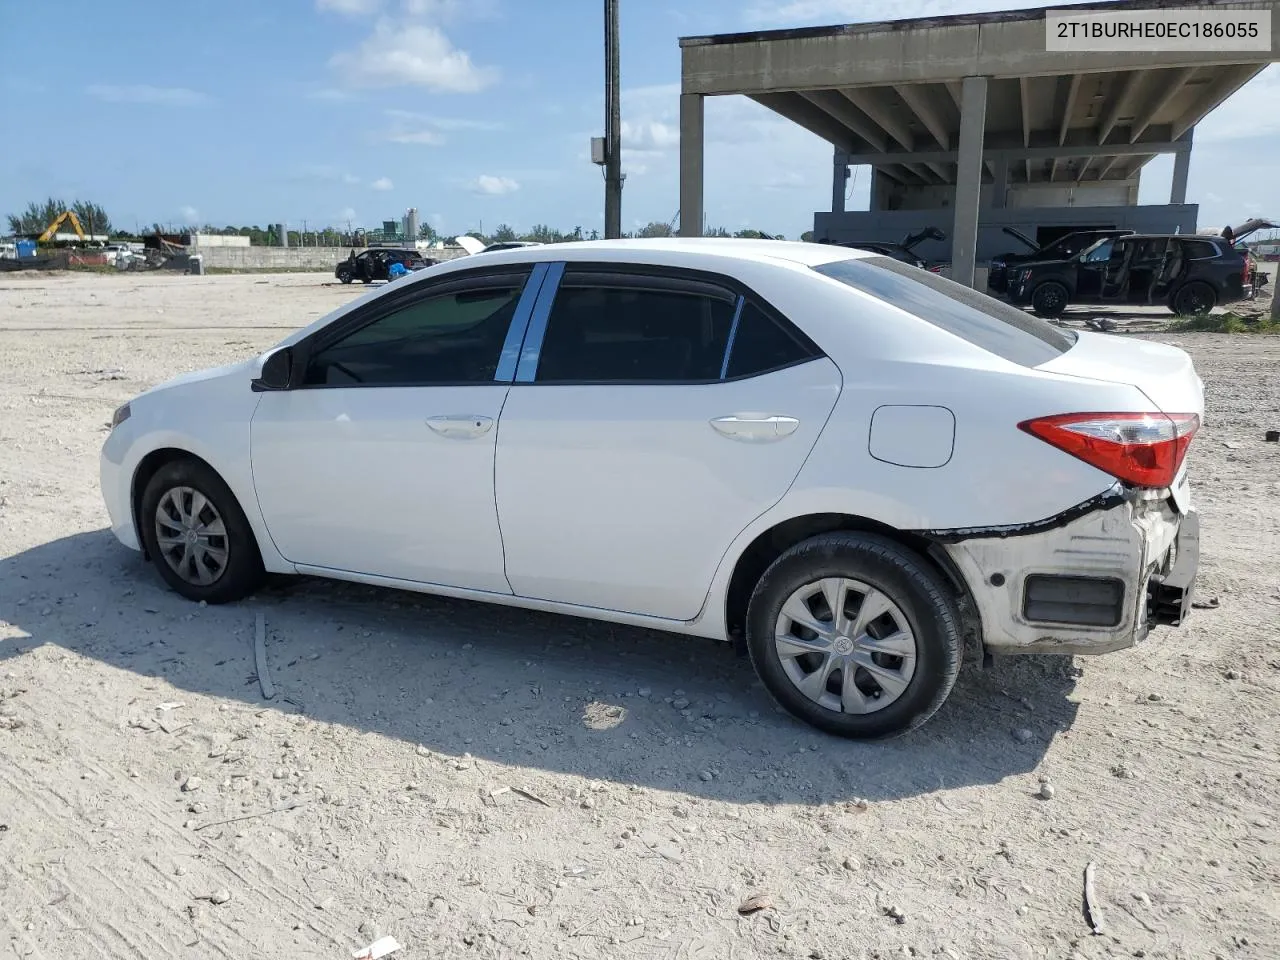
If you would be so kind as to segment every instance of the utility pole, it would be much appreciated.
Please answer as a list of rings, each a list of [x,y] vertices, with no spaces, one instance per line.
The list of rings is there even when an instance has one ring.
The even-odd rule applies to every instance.
[[[606,112],[605,139],[605,239],[621,237],[621,202],[622,180],[621,167],[620,118],[619,13],[619,0],[604,0],[605,40],[605,90]]]

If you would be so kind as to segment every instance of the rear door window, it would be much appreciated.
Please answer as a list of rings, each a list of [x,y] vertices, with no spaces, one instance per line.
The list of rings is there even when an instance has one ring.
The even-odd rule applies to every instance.
[[[1074,334],[1015,307],[930,272],[922,271],[886,257],[870,257],[837,261],[813,267],[816,272],[880,299],[1004,359],[1032,368],[1048,362],[1070,349],[1077,340]]]
[[[559,287],[548,319],[534,382],[577,383],[697,383],[719,381],[737,302],[735,294],[710,285],[672,281],[667,278],[568,272]]]

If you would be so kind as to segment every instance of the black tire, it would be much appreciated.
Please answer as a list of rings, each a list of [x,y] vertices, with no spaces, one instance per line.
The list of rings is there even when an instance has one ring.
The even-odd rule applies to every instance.
[[[336,276],[340,283],[344,284],[350,284],[353,279],[350,273],[343,271]]]
[[[1056,318],[1062,315],[1069,302],[1069,293],[1065,285],[1057,281],[1046,281],[1041,283],[1034,289],[1031,299],[1032,310],[1039,316],[1047,318]]]
[[[851,739],[880,739],[904,734],[924,724],[943,704],[955,683],[963,653],[962,631],[955,603],[943,580],[920,557],[888,538],[871,534],[837,532],[815,536],[788,549],[769,567],[758,582],[748,605],[747,647],[758,676],[779,704],[794,716],[826,732]],[[808,584],[830,577],[851,578],[879,591],[892,602],[905,617],[915,638],[915,671],[898,699],[870,713],[848,713],[824,706],[804,694],[789,677],[775,643],[776,627],[785,602]]]
[[[364,277],[361,281],[365,284],[369,284],[373,282],[373,278],[368,277]]]
[[[1170,308],[1175,315],[1193,317],[1205,316],[1211,312],[1217,301],[1217,296],[1212,286],[1201,281],[1193,281],[1179,288],[1170,300]]]
[[[253,593],[265,580],[265,572],[256,539],[243,511],[226,483],[207,465],[193,459],[182,459],[165,464],[149,479],[139,502],[138,527],[148,554],[162,577],[174,591],[190,600],[218,604],[239,600]],[[157,519],[160,506],[166,495],[181,488],[188,488],[204,496],[221,520],[225,536],[208,538],[207,544],[225,552],[225,560],[210,583],[193,582],[178,573],[169,557],[175,556],[174,549],[185,552],[183,547],[171,548],[168,555],[160,544]]]

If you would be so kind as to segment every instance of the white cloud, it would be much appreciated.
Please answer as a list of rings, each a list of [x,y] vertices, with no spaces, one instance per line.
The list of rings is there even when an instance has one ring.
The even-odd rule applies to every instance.
[[[350,185],[358,185],[361,181],[360,177],[345,172],[342,176],[343,183]]]
[[[620,133],[622,142],[628,146],[641,150],[664,150],[677,147],[679,143],[679,131],[677,126],[657,120],[649,119],[638,122],[622,121]]]
[[[1195,133],[1196,145],[1208,142],[1241,140],[1269,136],[1280,133],[1280,115],[1273,109],[1259,109],[1260,105],[1270,105],[1280,102],[1280,67],[1271,64],[1251,80],[1198,124]]]
[[[367,15],[378,9],[381,5],[381,0],[316,0],[316,9],[322,11],[329,11],[350,16]]]
[[[357,214],[354,208],[350,207],[345,207],[337,214],[337,219],[340,223],[344,223],[357,221]]]
[[[497,122],[468,118],[444,117],[396,108],[390,108],[383,111],[391,120],[418,122],[446,131],[469,130],[494,131],[503,129],[503,125]]]
[[[513,193],[519,189],[519,183],[512,178],[482,174],[468,184],[468,189],[479,194],[495,196]]]
[[[188,205],[183,205],[179,211],[180,215],[184,224],[191,226],[199,225],[200,220],[198,210],[192,206]]]
[[[429,130],[394,132],[387,135],[386,139],[390,142],[402,144],[433,145],[442,145],[445,141],[444,136],[437,131]]]
[[[370,185],[372,189],[379,191],[389,191],[393,189],[393,183],[388,177],[382,177],[373,181]]]
[[[121,103],[138,103],[172,105],[195,105],[209,102],[211,98],[206,94],[186,88],[178,87],[159,87],[147,85],[91,85],[86,88],[86,93],[95,98],[106,102]]]
[[[497,82],[499,74],[496,68],[476,66],[466,51],[457,49],[438,27],[424,24],[407,24],[386,18],[378,20],[373,33],[355,50],[334,54],[329,63],[351,86],[370,87],[420,86],[438,92],[473,93],[486,88]]]

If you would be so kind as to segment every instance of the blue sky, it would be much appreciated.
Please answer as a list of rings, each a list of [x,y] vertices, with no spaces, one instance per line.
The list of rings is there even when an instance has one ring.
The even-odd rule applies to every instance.
[[[59,0],[57,23],[51,24],[46,3],[0,0],[0,108],[6,146],[0,153],[0,214],[50,195],[91,200],[105,206],[118,226],[170,223],[365,225],[400,216],[410,205],[448,234],[508,222],[520,230],[542,221],[564,229],[602,227],[602,180],[589,158],[589,137],[602,133],[602,3],[596,0],[226,0],[211,4]],[[677,211],[679,36],[875,19],[1023,7],[1035,2],[984,0],[621,0],[625,227],[673,219]],[[830,201],[830,146],[744,98],[710,98],[707,107],[707,216],[711,223],[798,235]],[[1280,74],[1272,66],[1198,128],[1188,199],[1202,204],[1201,225],[1224,224],[1255,214],[1280,216],[1280,189],[1273,172],[1280,145]],[[1166,202],[1172,160],[1161,157],[1143,171],[1143,202]],[[868,176],[864,169],[851,187],[850,208],[865,207]]]

